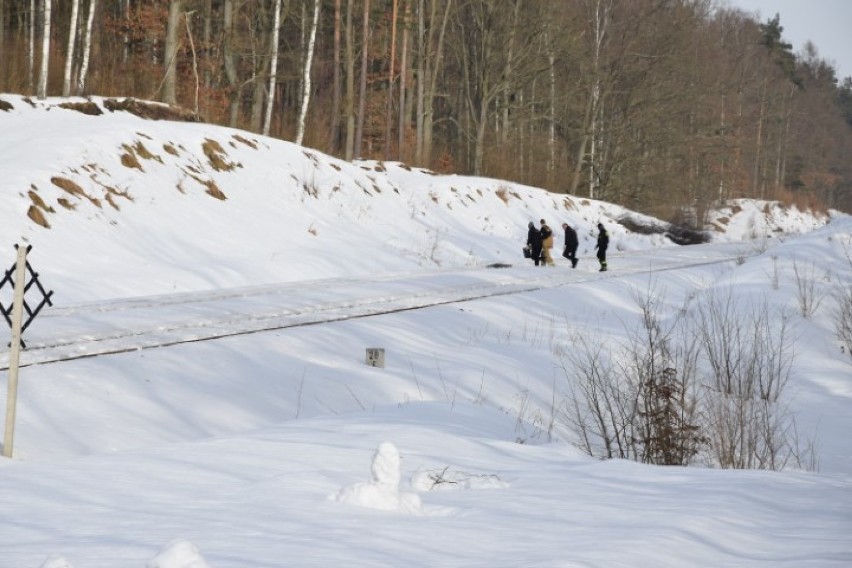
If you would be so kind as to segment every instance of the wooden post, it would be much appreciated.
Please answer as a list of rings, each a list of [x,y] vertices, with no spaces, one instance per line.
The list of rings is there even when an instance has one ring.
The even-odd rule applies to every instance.
[[[12,322],[7,402],[4,442],[3,447],[3,456],[12,458],[16,407],[19,363],[21,344],[22,327],[26,266],[27,246],[17,246],[17,258],[14,281],[14,293],[12,313]]]

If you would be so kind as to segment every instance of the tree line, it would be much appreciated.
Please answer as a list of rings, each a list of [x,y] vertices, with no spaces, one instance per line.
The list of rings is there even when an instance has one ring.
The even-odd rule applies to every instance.
[[[852,78],[841,78],[811,43],[799,54],[785,41],[779,16],[764,21],[713,0],[0,0],[0,90],[38,96],[100,95],[158,100],[190,109],[205,120],[291,140],[349,160],[359,158],[397,160],[438,171],[490,176],[616,203],[667,219],[698,225],[706,208],[731,198],[777,199],[804,207],[852,209]]]

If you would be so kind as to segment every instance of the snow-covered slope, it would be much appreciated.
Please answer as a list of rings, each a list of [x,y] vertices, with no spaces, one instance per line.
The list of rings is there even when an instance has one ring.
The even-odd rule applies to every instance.
[[[50,99],[43,101],[2,94],[9,109],[0,112],[0,247],[20,242],[33,245],[35,258],[72,257],[71,270],[60,273],[56,263],[43,263],[41,269],[57,286],[59,303],[99,299],[90,283],[93,277],[111,284],[97,287],[109,297],[151,294],[416,269],[422,267],[459,267],[518,262],[528,222],[546,219],[559,235],[562,221],[574,226],[581,235],[580,255],[591,252],[598,221],[609,227],[614,252],[673,244],[661,235],[624,237],[628,232],[615,221],[630,212],[608,203],[548,192],[496,179],[439,175],[398,163],[346,162],[282,141],[213,125],[144,119],[122,108],[157,108],[157,104],[98,99]],[[825,221],[810,219],[809,227]],[[169,238],[149,238],[167,233]]]
[[[14,459],[0,458],[0,568],[218,568],[370,566],[557,566],[667,568],[719,566],[841,568],[852,558],[852,443],[852,360],[834,333],[838,290],[852,281],[852,217],[820,218],[747,201],[724,214],[716,243],[679,248],[664,237],[632,234],[616,221],[624,217],[658,223],[612,205],[490,179],[435,174],[396,163],[344,162],[280,141],[209,125],[142,119],[102,99],[74,100],[79,110],[2,94],[0,121],[0,266],[12,264],[15,243],[33,244],[29,259],[55,300],[26,331],[18,398]],[[580,452],[570,418],[571,358],[589,344],[615,355],[643,321],[638,301],[651,298],[665,325],[713,295],[730,298],[735,322],[749,322],[754,307],[766,306],[766,329],[790,331],[781,366],[790,370],[781,424],[794,415],[799,456],[780,472],[651,466],[623,460],[598,461]],[[581,261],[576,269],[557,255],[557,266],[541,269],[520,258],[528,221],[546,218],[555,229],[564,221],[579,227]],[[601,220],[613,235],[609,272],[598,273],[593,227]],[[0,352],[0,408],[5,408],[8,354]],[[385,348],[385,367],[366,365],[367,348]],[[813,310],[805,315],[800,302],[809,293]],[[0,290],[0,301],[9,306],[9,287]]]

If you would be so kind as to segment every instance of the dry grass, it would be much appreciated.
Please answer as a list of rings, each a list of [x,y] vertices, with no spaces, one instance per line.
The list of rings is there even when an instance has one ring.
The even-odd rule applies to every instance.
[[[51,183],[70,194],[80,198],[84,197],[88,197],[83,189],[77,184],[69,179],[55,176],[51,178]]]
[[[28,210],[27,214],[30,219],[37,224],[45,228],[50,228],[50,226],[41,208],[40,208],[35,205],[31,205]]]
[[[48,206],[44,201],[34,190],[29,190],[28,195],[35,206],[47,212],[54,213],[55,211],[52,207]]]
[[[509,189],[503,186],[497,188],[495,194],[504,202],[507,206],[509,202]]]
[[[142,142],[137,140],[133,147],[133,149],[138,156],[144,159],[149,160],[155,160],[161,163],[163,163],[161,158],[159,156],[152,153],[146,148]]]
[[[234,134],[233,137],[235,140],[250,147],[251,148],[256,150],[257,149],[257,145],[256,143],[245,138],[239,135]]]
[[[167,143],[163,145],[164,152],[165,151],[174,156],[179,156],[179,151],[171,144]]]
[[[12,104],[4,100],[0,99],[0,110],[5,111],[10,111],[14,108]]]
[[[219,189],[215,182],[211,180],[207,180],[206,182],[203,182],[207,187],[206,193],[218,199],[223,201],[227,199],[226,195]]]
[[[232,171],[236,166],[235,164],[227,162],[224,158],[224,156],[228,156],[222,147],[216,140],[206,139],[202,146],[203,151],[213,169],[217,171]]]
[[[103,112],[99,106],[95,102],[87,101],[89,102],[69,103],[62,103],[58,105],[61,108],[76,111],[86,115],[95,116],[99,116],[103,114]]]
[[[204,122],[200,116],[193,112],[186,109],[155,103],[149,103],[130,98],[123,99],[125,100],[109,99],[104,101],[104,107],[113,112],[118,111],[125,111],[145,119],[158,120],[168,120],[184,122]]]
[[[121,147],[125,149],[125,153],[121,157],[121,164],[128,168],[133,168],[145,172],[141,164],[135,154],[135,150],[131,147],[125,144]]]

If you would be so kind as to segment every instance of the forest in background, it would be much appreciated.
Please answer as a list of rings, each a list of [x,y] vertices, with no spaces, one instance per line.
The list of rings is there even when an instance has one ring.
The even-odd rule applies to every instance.
[[[708,207],[731,198],[777,199],[803,208],[852,210],[852,77],[840,78],[812,43],[794,54],[777,16],[761,23],[749,14],[715,0],[0,0],[0,92],[24,93],[36,97],[93,95],[157,100],[191,110],[199,119],[287,139],[345,159],[395,160],[441,172],[488,176],[611,202],[673,221],[699,226]]]

